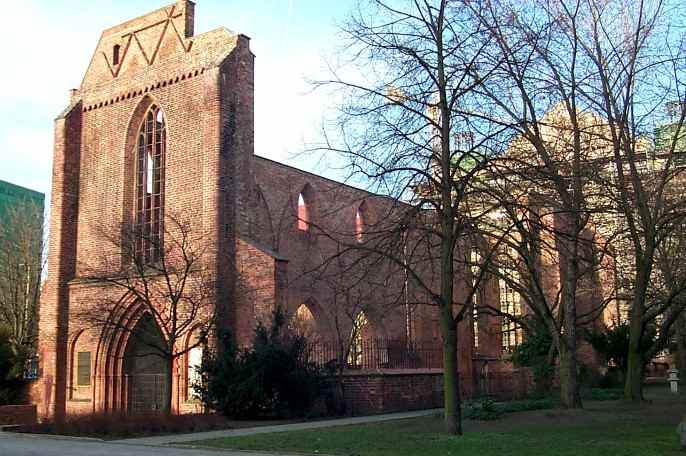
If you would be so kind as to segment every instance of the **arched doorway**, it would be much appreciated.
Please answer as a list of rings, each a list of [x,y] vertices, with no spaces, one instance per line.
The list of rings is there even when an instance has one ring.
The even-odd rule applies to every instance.
[[[146,313],[139,320],[130,335],[124,355],[124,371],[127,387],[127,410],[131,413],[140,414],[162,411],[165,396],[165,375],[166,363],[163,355],[164,339],[152,316]]]

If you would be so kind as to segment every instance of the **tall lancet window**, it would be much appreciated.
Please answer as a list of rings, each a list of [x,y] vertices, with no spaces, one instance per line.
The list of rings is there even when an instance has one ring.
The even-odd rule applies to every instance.
[[[366,205],[363,201],[358,208],[356,212],[355,219],[355,235],[356,241],[360,243],[364,241],[364,236],[365,224],[367,223],[366,216]]]
[[[138,236],[136,253],[139,260],[148,263],[158,261],[162,252],[164,207],[164,175],[166,143],[166,131],[164,115],[158,106],[152,105],[146,114],[138,136],[136,204],[136,224]]]
[[[309,231],[310,214],[308,205],[302,193],[300,193],[298,197],[298,217],[297,226],[299,230],[305,231]]]

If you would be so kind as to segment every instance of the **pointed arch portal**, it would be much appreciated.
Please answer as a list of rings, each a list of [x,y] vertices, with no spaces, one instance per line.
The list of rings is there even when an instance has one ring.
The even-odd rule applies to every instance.
[[[151,314],[144,314],[139,320],[130,335],[124,354],[124,372],[127,384],[127,408],[130,413],[147,413],[161,411],[165,396],[165,359],[161,356],[164,345],[164,339]]]

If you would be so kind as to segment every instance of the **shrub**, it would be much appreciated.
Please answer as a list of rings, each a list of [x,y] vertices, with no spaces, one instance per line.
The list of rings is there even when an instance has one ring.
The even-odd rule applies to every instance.
[[[582,390],[582,398],[587,400],[598,401],[608,401],[619,400],[623,398],[623,388],[592,388],[588,390]]]
[[[25,356],[16,349],[11,342],[9,330],[0,326],[0,405],[9,405],[18,404],[24,401],[24,397],[26,383],[23,381],[22,376]]]
[[[607,371],[601,375],[598,384],[599,387],[605,389],[611,389],[620,387],[624,384],[624,380],[625,374],[619,368],[612,366],[608,367]]]
[[[544,398],[540,399],[532,399],[507,402],[500,404],[500,410],[504,413],[511,413],[527,411],[551,409],[556,407],[556,402],[550,398]]]
[[[485,421],[497,420],[502,416],[503,412],[499,410],[495,402],[489,399],[485,399],[477,403],[466,407],[464,411],[464,417],[470,419]]]
[[[464,417],[470,419],[487,421],[499,419],[503,414],[536,410],[551,409],[556,406],[556,402],[552,399],[548,398],[542,399],[534,399],[497,403],[490,399],[485,399],[475,403],[466,406],[464,412]]]
[[[551,390],[555,371],[554,363],[556,352],[553,346],[552,337],[541,320],[536,318],[532,318],[529,323],[526,336],[521,344],[517,346],[512,355],[512,361],[515,365],[527,367],[532,369],[537,392],[541,394],[547,393]]]
[[[220,348],[219,353],[206,355],[201,367],[202,384],[195,386],[196,391],[206,406],[227,416],[238,418],[252,418],[264,416],[304,416],[312,407],[321,395],[324,388],[324,382],[321,370],[308,360],[308,344],[305,337],[292,333],[286,325],[285,318],[281,310],[277,308],[270,329],[260,324],[256,329],[252,346],[245,350],[238,350],[229,333],[223,333],[220,338]]]
[[[583,335],[594,349],[605,358],[609,365],[608,374],[610,378],[600,380],[601,384],[612,386],[623,383],[623,379],[626,372],[628,360],[628,353],[630,330],[628,323],[624,323],[603,330],[598,332],[588,332]],[[652,345],[656,337],[655,327],[649,326],[641,342],[639,349],[641,353],[646,353]],[[615,371],[610,374],[610,369]]]

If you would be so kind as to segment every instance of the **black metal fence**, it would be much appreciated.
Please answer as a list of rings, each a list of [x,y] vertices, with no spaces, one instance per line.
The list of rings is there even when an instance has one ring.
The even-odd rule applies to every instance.
[[[440,342],[432,341],[416,341],[408,342],[401,340],[374,338],[354,342],[348,347],[335,341],[319,341],[311,344],[309,360],[320,366],[335,366],[343,364],[346,369],[425,369],[442,367],[442,352]]]

